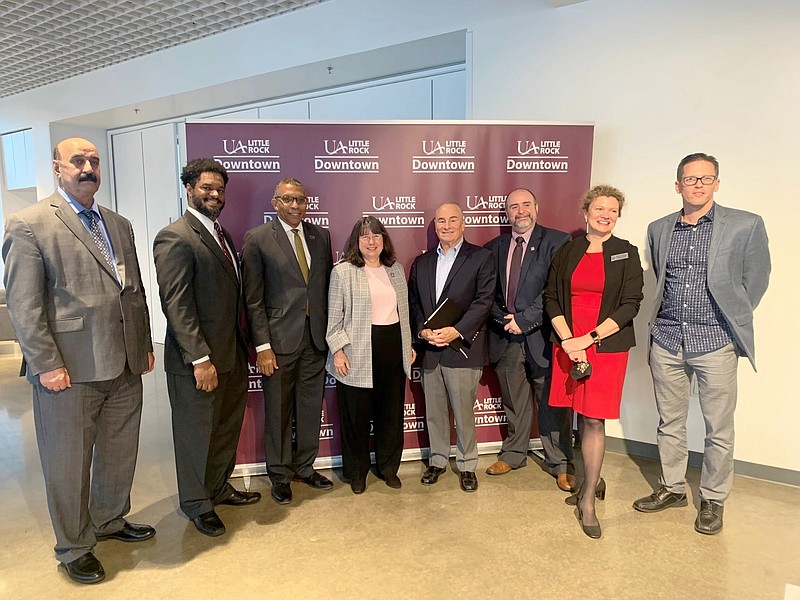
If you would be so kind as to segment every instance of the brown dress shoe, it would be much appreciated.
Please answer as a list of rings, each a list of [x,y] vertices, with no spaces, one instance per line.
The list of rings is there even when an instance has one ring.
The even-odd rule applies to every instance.
[[[556,478],[557,480],[557,485],[562,491],[567,492],[573,492],[577,490],[577,480],[574,474],[568,473],[558,473]]]
[[[498,460],[487,468],[486,473],[489,475],[495,475],[493,476],[503,475],[511,471],[512,467],[504,461]]]

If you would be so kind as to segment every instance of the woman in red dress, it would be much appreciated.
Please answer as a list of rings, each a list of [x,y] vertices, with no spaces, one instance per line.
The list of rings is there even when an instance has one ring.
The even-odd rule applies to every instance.
[[[609,185],[593,187],[584,198],[582,206],[587,226],[586,234],[567,243],[555,254],[544,293],[545,309],[553,325],[553,368],[549,401],[552,406],[571,407],[578,413],[585,478],[577,494],[567,499],[567,504],[577,504],[581,527],[588,537],[600,538],[601,530],[595,509],[595,497],[605,498],[605,483],[600,476],[605,446],[605,419],[618,419],[629,350],[635,343],[633,321],[642,300],[643,273],[637,248],[625,240],[613,236],[612,232],[625,201],[623,193]],[[591,366],[591,374],[577,379],[570,374],[574,366],[587,361]]]

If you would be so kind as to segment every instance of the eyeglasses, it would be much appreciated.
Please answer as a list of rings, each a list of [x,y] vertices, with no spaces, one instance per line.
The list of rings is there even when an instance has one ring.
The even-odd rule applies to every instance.
[[[298,196],[282,195],[280,196],[274,196],[274,199],[280,200],[284,204],[288,206],[295,203],[299,206],[304,206],[307,204],[308,198],[304,196]]]
[[[699,177],[695,176],[691,176],[683,177],[681,181],[684,185],[691,186],[695,185],[699,179],[703,185],[711,185],[717,180],[717,176],[709,175]]]
[[[379,233],[377,234],[367,234],[359,236],[359,239],[364,242],[370,242],[375,241],[382,240],[383,235]]]

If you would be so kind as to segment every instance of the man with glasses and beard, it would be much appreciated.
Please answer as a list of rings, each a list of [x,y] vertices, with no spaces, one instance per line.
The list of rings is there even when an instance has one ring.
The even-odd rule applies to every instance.
[[[244,310],[240,268],[232,238],[217,220],[225,205],[225,192],[228,176],[224,167],[212,159],[202,158],[190,161],[182,170],[181,179],[188,195],[188,208],[182,217],[161,230],[154,240],[154,257],[162,306],[167,322],[164,358],[168,390],[172,411],[172,422],[180,505],[182,511],[202,534],[214,537],[224,534],[226,528],[213,507],[220,504],[239,506],[257,503],[261,497],[258,492],[239,492],[227,481],[235,465],[235,455],[244,413],[248,383],[247,339],[240,320]]]
[[[292,502],[291,480],[296,479],[315,489],[330,489],[334,483],[312,468],[318,452],[321,412],[325,375],[328,287],[332,266],[332,256],[329,231],[304,220],[308,202],[305,187],[297,179],[285,178],[277,185],[271,203],[278,217],[247,232],[244,239],[242,256],[246,299],[251,335],[257,354],[256,366],[262,377],[262,386],[265,402],[265,453],[268,472],[272,485],[271,497],[280,505]],[[294,419],[295,439],[291,436]]]

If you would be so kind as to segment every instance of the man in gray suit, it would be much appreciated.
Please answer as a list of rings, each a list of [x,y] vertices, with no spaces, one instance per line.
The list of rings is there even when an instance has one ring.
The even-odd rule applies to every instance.
[[[247,232],[244,239],[242,258],[246,299],[253,343],[257,352],[257,367],[261,375],[265,404],[265,449],[267,468],[272,485],[271,496],[277,504],[288,504],[292,501],[291,481],[295,478],[315,489],[330,489],[334,483],[312,468],[317,455],[325,374],[328,285],[332,268],[332,256],[329,232],[304,220],[308,201],[304,186],[296,179],[286,178],[277,185],[271,202],[278,217]],[[296,436],[292,436],[293,418]]]
[[[70,578],[79,583],[98,583],[106,577],[103,567],[92,552],[97,541],[112,539],[135,543],[155,536],[153,527],[126,522],[124,517],[130,510],[130,494],[138,448],[142,398],[141,374],[151,372],[154,362],[148,311],[130,222],[93,201],[100,184],[100,158],[95,146],[82,138],[65,139],[54,148],[53,165],[59,188],[55,194],[9,217],[3,243],[8,308],[23,355],[22,372],[33,386],[34,421],[46,488],[49,511],[56,538],[55,554]]]
[[[549,321],[544,315],[542,294],[553,257],[557,250],[570,238],[567,233],[541,226],[537,223],[538,203],[532,192],[526,189],[515,189],[507,195],[506,212],[512,231],[498,236],[484,246],[494,253],[498,273],[495,300],[489,320],[490,360],[494,365],[502,393],[503,405],[508,421],[508,431],[496,462],[488,467],[486,474],[500,476],[526,465],[534,412],[534,398],[537,406],[539,432],[544,451],[546,468],[556,479],[558,487],[563,491],[573,491],[577,488],[572,459],[571,410],[549,406],[551,345]]]
[[[686,429],[691,376],[697,379],[700,406],[706,425],[705,449],[700,480],[700,508],[694,527],[700,533],[710,535],[721,532],[723,524],[723,506],[731,491],[734,465],[734,413],[737,397],[737,366],[739,356],[746,355],[755,370],[753,312],[767,289],[771,265],[766,231],[761,216],[715,204],[714,195],[719,187],[719,164],[713,156],[697,153],[686,156],[678,165],[675,189],[683,198],[683,209],[651,223],[648,229],[648,242],[657,281],[655,306],[651,324],[650,362],[659,417],[657,438],[662,470],[659,489],[649,496],[634,501],[634,508],[641,512],[654,512],[687,505],[685,476],[688,457]]]
[[[189,199],[187,211],[181,218],[163,228],[155,238],[153,251],[162,306],[167,322],[164,356],[168,392],[172,411],[172,423],[180,504],[182,511],[202,534],[214,537],[224,534],[226,528],[213,507],[220,504],[238,506],[253,504],[260,500],[260,493],[235,490],[228,481],[235,465],[235,457],[245,409],[248,377],[247,356],[247,337],[240,324],[244,309],[239,266],[233,239],[217,220],[225,205],[225,189],[228,179],[226,169],[213,159],[199,158],[188,162],[180,174]]]

